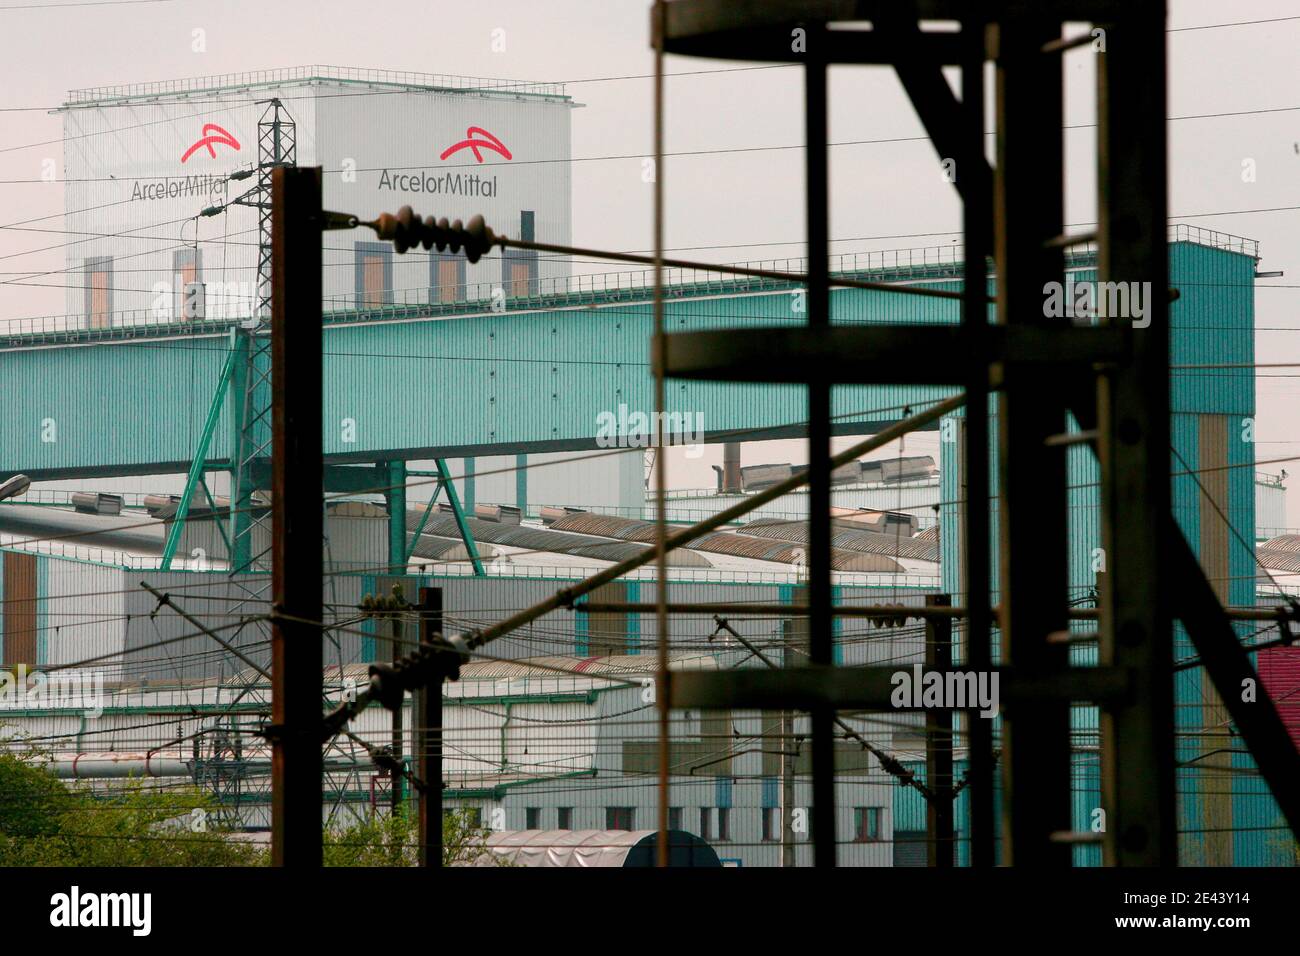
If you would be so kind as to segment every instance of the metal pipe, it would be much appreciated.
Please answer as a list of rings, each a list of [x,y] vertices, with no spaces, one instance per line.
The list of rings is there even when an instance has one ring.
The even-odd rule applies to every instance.
[[[61,779],[111,779],[133,777],[191,777],[193,764],[188,760],[177,757],[167,757],[154,753],[125,753],[103,752],[99,753],[81,753],[68,757],[53,757],[38,761],[38,765],[43,766]]]

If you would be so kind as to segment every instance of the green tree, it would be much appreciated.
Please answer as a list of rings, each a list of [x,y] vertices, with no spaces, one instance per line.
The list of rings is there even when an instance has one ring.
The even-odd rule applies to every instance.
[[[417,862],[418,823],[410,804],[404,804],[393,813],[368,819],[339,830],[327,829],[325,835],[324,858],[326,866],[387,867],[415,866]],[[476,824],[469,811],[462,809],[445,811],[443,821],[443,866],[474,862],[487,853],[486,845],[487,831]]]
[[[110,791],[66,787],[53,773],[18,754],[0,753],[0,866],[224,866],[255,865],[264,861],[265,851],[206,824],[214,805],[212,797],[191,786],[163,790],[146,786],[143,780],[129,778]]]

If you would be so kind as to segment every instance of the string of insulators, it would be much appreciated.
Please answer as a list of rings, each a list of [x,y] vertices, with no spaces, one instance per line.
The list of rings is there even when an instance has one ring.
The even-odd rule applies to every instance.
[[[391,664],[372,664],[369,668],[371,696],[390,711],[401,706],[405,693],[432,685],[440,687],[444,680],[457,680],[460,675],[460,665],[469,660],[469,651],[462,637],[445,638],[435,633],[430,643],[421,645],[415,650]]]
[[[376,617],[393,616],[414,609],[404,598],[400,584],[394,584],[391,595],[385,595],[365,594],[357,608],[366,615]]]
[[[421,245],[426,251],[435,248],[440,252],[447,250],[454,254],[463,250],[469,263],[475,263],[495,245],[504,244],[506,237],[495,234],[480,215],[474,215],[466,225],[459,219],[449,222],[445,217],[435,220],[433,216],[418,217],[409,205],[401,207],[397,214],[383,213],[372,222],[362,224],[372,228],[381,240],[391,240],[397,253],[402,254]]]
[[[896,628],[905,626],[912,618],[902,613],[895,615],[872,617],[867,620],[877,628]],[[905,610],[908,606],[901,604],[883,604],[882,609],[896,608],[901,611]]]

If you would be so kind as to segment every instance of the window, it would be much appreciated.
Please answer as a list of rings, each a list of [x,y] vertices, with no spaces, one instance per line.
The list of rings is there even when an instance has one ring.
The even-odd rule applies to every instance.
[[[508,294],[513,297],[524,297],[529,294],[531,273],[529,263],[512,261],[510,265],[510,279],[508,287]]]
[[[529,296],[538,294],[538,260],[536,251],[523,251],[511,250],[502,254],[502,285],[506,294],[511,297]],[[534,211],[523,210],[520,214],[520,238],[526,241],[532,241],[534,237],[535,221]]]
[[[357,308],[375,308],[393,303],[393,286],[392,249],[388,244],[375,242],[357,242],[355,246],[356,254],[355,288]]]
[[[731,840],[730,831],[730,808],[719,807],[717,811],[718,834],[717,839],[721,842],[725,842]]]
[[[882,807],[855,807],[854,812],[854,842],[874,842],[881,839],[881,825]]]
[[[668,828],[671,830],[683,830],[683,808],[679,807],[670,807],[668,814]]]
[[[454,255],[433,253],[430,257],[430,303],[443,303],[460,301],[465,298],[466,272],[466,262],[463,254]]]
[[[634,807],[606,807],[606,830],[634,830]]]
[[[780,808],[762,808],[761,812],[762,822],[762,842],[774,842],[779,841],[781,836]]]
[[[559,807],[557,813],[558,817],[557,824],[557,828],[561,830],[569,830],[573,829],[573,807]]]
[[[540,820],[541,809],[537,807],[529,807],[525,809],[525,829],[530,830],[536,830],[541,829]]]
[[[204,290],[202,286],[201,250],[190,248],[184,248],[173,251],[173,273],[175,285],[174,294],[175,305],[174,314],[177,319],[188,321],[200,320],[205,317]]]
[[[111,283],[112,257],[93,257],[85,260],[83,267],[85,294],[85,309],[87,320],[87,327],[93,329],[108,328],[111,324],[111,310],[112,306]]]
[[[713,839],[712,818],[713,808],[703,807],[700,810],[700,821],[699,834],[702,839],[709,842]]]

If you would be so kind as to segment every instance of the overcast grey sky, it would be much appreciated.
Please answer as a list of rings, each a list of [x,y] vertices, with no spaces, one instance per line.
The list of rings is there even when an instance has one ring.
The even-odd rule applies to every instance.
[[[583,105],[573,120],[573,238],[578,245],[645,250],[651,243],[651,188],[641,178],[641,160],[651,147],[651,61],[646,0],[565,0],[459,3],[401,0],[294,2],[186,0],[152,3],[12,9],[32,0],[0,0],[0,107],[56,107],[69,89],[316,63],[547,81],[570,81],[569,93]],[[1259,112],[1170,122],[1170,213],[1186,222],[1260,240],[1263,271],[1285,270],[1285,277],[1263,280],[1257,293],[1257,362],[1300,362],[1300,271],[1299,210],[1240,212],[1300,206],[1300,19],[1211,29],[1185,28],[1300,15],[1300,2],[1171,0],[1169,115]],[[802,254],[802,153],[795,148],[671,158],[665,165],[668,246],[701,246],[690,255],[719,262]],[[937,156],[926,141],[837,146],[831,151],[834,252],[950,244],[960,226],[954,190],[937,175]],[[801,143],[800,74],[791,67],[699,74],[736,64],[673,58],[668,71],[690,73],[667,82],[667,150],[797,146]],[[859,67],[832,71],[830,139],[834,142],[918,137],[923,132],[891,70]],[[1266,370],[1258,381],[1258,459],[1300,455],[1300,368]],[[42,111],[0,112],[0,180],[38,179],[44,158],[60,156],[61,121]],[[31,182],[0,185],[0,225],[51,215],[27,228],[61,230],[62,186]],[[1091,128],[1067,130],[1068,222],[1088,222],[1096,217]],[[65,241],[62,235],[4,228],[0,238],[0,271],[62,269],[63,251],[29,252]],[[0,281],[0,318],[62,313],[63,292]],[[1081,51],[1068,58],[1066,125],[1093,122],[1091,52]],[[710,485],[714,452],[674,470],[674,484]],[[782,443],[745,459],[798,460],[798,445]],[[1291,494],[1289,524],[1300,527],[1300,494]],[[192,51],[195,29],[205,30],[206,52]],[[1242,181],[1244,159],[1255,160],[1255,182]],[[933,447],[932,436],[917,436],[908,450]],[[504,30],[505,50],[493,52],[493,30]],[[1263,467],[1300,475],[1300,463]]]

